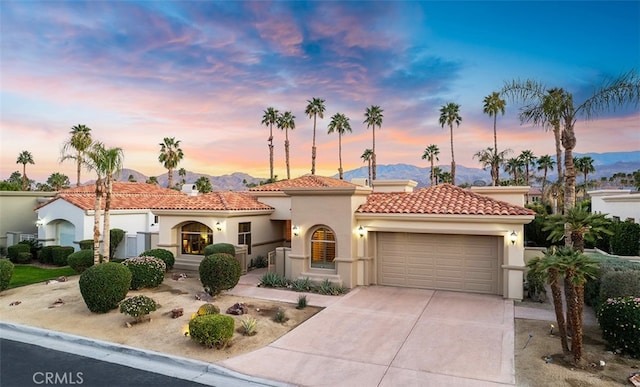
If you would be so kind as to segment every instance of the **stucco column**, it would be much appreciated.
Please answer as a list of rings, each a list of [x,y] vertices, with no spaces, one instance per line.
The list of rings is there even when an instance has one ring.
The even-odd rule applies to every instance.
[[[504,274],[504,297],[510,299],[523,300],[523,283],[525,266],[524,259],[523,227],[521,226],[515,230],[516,234],[515,241],[511,242],[511,230],[505,236],[505,253],[503,266]]]

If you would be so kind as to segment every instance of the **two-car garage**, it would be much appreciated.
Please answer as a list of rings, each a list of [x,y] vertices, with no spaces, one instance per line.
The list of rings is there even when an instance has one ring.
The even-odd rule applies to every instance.
[[[501,274],[503,237],[482,235],[410,233],[402,232],[376,232],[377,284],[382,285],[449,290],[494,294],[502,294]]]

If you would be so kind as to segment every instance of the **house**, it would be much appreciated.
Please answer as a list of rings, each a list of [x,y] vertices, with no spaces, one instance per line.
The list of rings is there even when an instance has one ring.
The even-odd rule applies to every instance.
[[[5,247],[11,246],[25,240],[36,239],[39,222],[36,213],[32,210],[40,204],[49,200],[55,196],[56,192],[28,191],[0,191],[0,246]]]
[[[288,279],[309,278],[315,281],[328,280],[348,288],[371,284],[454,290],[502,295],[506,298],[521,299],[524,266],[523,225],[534,219],[534,212],[523,207],[528,187],[479,187],[469,190],[446,184],[415,190],[416,182],[409,180],[377,180],[373,188],[327,177],[308,175],[252,188],[249,192],[218,192],[200,194],[189,184],[183,193],[138,183],[119,183],[114,186],[112,224],[131,233],[151,236],[150,246],[168,249],[176,255],[176,267],[195,267],[202,258],[203,247],[211,243],[225,242],[246,248],[245,268],[250,259],[268,255],[275,250],[280,254],[279,269]],[[92,227],[92,200],[79,205],[76,194],[62,193],[37,210],[47,221],[40,237],[46,240],[62,240],[55,229],[62,220],[80,225],[88,221]],[[119,227],[116,218],[138,211],[146,213],[146,223]],[[76,240],[85,239],[91,228],[76,226],[84,231],[74,234]],[[136,194],[142,202],[135,205],[131,200]],[[138,237],[137,253],[144,245]],[[78,213],[78,219],[70,219],[73,212]],[[86,192],[90,198],[91,187]]]
[[[631,191],[630,189],[603,189],[587,192],[591,199],[591,203],[592,213],[607,214],[609,217],[624,221],[629,219],[637,223],[640,222],[640,193]]]

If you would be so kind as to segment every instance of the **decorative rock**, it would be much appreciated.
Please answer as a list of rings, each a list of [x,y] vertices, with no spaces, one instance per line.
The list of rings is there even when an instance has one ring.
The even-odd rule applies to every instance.
[[[207,302],[213,301],[213,297],[207,293],[203,291],[199,291],[201,292],[197,292],[195,296],[196,299],[199,300]]]
[[[187,278],[187,274],[185,273],[175,273],[172,275],[172,279],[178,281],[182,280]]]
[[[22,303],[20,302],[22,301],[14,301],[10,303],[9,306],[16,306]]]
[[[171,318],[177,318],[183,316],[183,308],[176,308],[171,311]]]
[[[227,309],[226,313],[229,314],[236,315],[240,315],[248,313],[248,308],[242,303],[236,303]]]

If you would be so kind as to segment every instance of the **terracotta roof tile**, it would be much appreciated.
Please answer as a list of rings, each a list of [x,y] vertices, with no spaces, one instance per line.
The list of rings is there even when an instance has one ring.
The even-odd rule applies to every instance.
[[[424,214],[479,215],[534,215],[535,212],[526,208],[490,198],[486,196],[477,194],[468,190],[448,184],[443,184],[406,193],[373,193],[367,198],[367,202],[360,206],[356,212],[361,213],[369,213]]]
[[[270,191],[268,192],[279,191],[289,188],[321,188],[325,187],[329,188],[344,187],[353,187],[357,185],[343,180],[309,174],[300,177],[288,180],[283,180],[251,188],[250,191]]]

